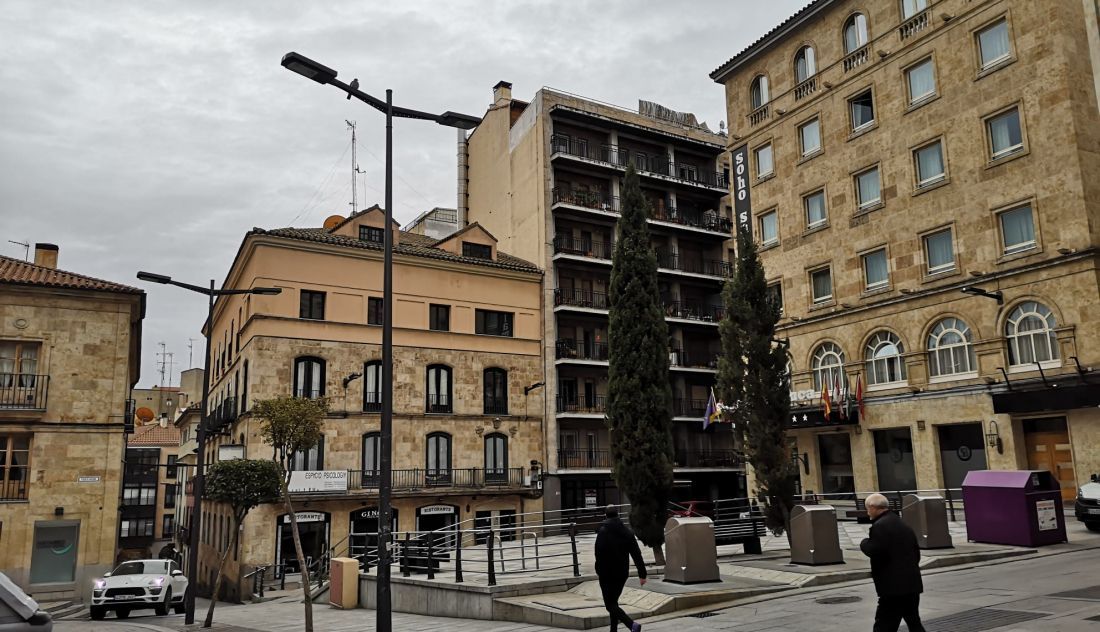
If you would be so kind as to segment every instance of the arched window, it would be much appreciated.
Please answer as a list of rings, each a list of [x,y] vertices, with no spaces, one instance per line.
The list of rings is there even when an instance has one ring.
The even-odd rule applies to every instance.
[[[906,381],[906,376],[904,362],[902,356],[904,349],[900,340],[893,332],[881,331],[871,337],[865,348],[864,356],[866,363],[866,370],[869,384],[886,384]]]
[[[363,386],[364,390],[363,409],[364,412],[381,412],[382,404],[382,365],[380,361],[373,361],[365,363],[363,373]]]
[[[820,391],[825,387],[832,388],[836,385],[845,386],[846,380],[843,367],[845,360],[843,351],[835,343],[825,342],[818,347],[812,356],[812,367],[815,390]]]
[[[1053,314],[1049,308],[1042,304],[1032,301],[1019,304],[1011,313],[1006,324],[1005,334],[1008,342],[1010,366],[1026,365],[1053,360],[1058,360],[1060,356],[1055,334],[1056,322]]]
[[[427,369],[427,379],[426,392],[427,396],[426,411],[430,413],[452,413],[452,369],[445,365],[430,365]]]
[[[361,463],[362,465],[362,478],[364,487],[375,487],[378,485],[380,465],[380,434],[377,432],[372,432],[362,435]]]
[[[816,66],[814,50],[811,46],[804,46],[796,53],[795,60],[795,69],[796,83],[801,83],[812,77],[816,74]]]
[[[931,376],[944,376],[972,372],[977,370],[976,358],[972,343],[972,337],[969,327],[961,320],[953,317],[943,319],[936,324],[929,333],[927,345],[929,356],[929,368]]]
[[[427,439],[425,471],[426,485],[439,485],[450,484],[452,475],[451,464],[451,436],[446,433],[439,432],[428,434]]]
[[[508,464],[507,438],[504,434],[494,433],[486,436],[484,445],[485,459],[484,463],[485,471],[485,481],[489,484],[507,484]]]
[[[305,356],[294,359],[294,383],[293,396],[314,399],[324,397],[325,369],[325,361],[320,358],[309,356]]]
[[[484,370],[483,377],[484,387],[483,391],[484,414],[503,415],[508,414],[508,398],[507,371],[499,368],[489,368]]]
[[[845,54],[850,53],[866,45],[868,41],[868,35],[867,20],[866,16],[860,13],[855,13],[849,17],[845,24],[843,33]]]
[[[751,104],[752,109],[755,110],[765,105],[769,102],[770,98],[768,80],[767,76],[761,75],[753,79],[750,90]]]

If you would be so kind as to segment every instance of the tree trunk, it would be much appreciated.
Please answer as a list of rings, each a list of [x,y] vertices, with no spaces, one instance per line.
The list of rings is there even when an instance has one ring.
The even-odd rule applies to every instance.
[[[652,547],[656,564],[660,566],[664,566],[666,562],[664,554],[662,545],[658,545]]]
[[[281,483],[284,501],[286,508],[291,520],[292,536],[297,559],[301,570],[301,578],[304,600],[305,632],[313,632],[312,605],[312,600],[310,596],[310,580],[309,569],[305,561],[298,530],[298,524],[288,489],[288,484],[285,476]]]
[[[224,565],[228,557],[229,551],[233,549],[237,541],[240,524],[236,520],[228,547],[223,552],[219,563],[218,572],[212,594],[205,620],[202,627],[207,628],[211,627],[213,618],[213,614],[223,580],[224,576]]]

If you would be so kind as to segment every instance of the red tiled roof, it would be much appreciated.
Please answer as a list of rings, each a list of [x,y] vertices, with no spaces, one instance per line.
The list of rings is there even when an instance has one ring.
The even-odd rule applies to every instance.
[[[149,445],[178,446],[180,442],[180,430],[171,424],[163,427],[157,422],[137,427],[134,433],[127,441],[128,445]]]
[[[73,289],[92,290],[140,294],[145,293],[141,289],[75,273],[45,267],[24,261],[0,255],[0,283]]]

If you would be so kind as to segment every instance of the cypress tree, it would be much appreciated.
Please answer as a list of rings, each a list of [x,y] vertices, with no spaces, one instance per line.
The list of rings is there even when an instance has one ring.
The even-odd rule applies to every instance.
[[[728,414],[736,425],[746,458],[754,473],[756,487],[751,491],[764,510],[768,526],[777,535],[789,529],[790,511],[794,505],[795,478],[798,474],[787,447],[784,426],[790,410],[789,380],[786,345],[775,339],[776,324],[780,317],[780,305],[769,294],[756,247],[749,231],[738,230],[737,268],[723,288],[724,317],[720,324],[722,354],[719,360],[717,382],[719,399],[736,409]]]
[[[638,176],[630,165],[623,180],[621,214],[618,224],[618,240],[614,249],[609,297],[610,304],[609,343],[609,375],[607,417],[615,483],[631,502],[630,524],[641,541],[655,550],[658,560],[662,561],[663,527],[667,517],[667,506],[673,479],[671,388],[669,380],[668,331],[658,287],[657,258],[650,241],[647,223],[649,206],[641,191]]]

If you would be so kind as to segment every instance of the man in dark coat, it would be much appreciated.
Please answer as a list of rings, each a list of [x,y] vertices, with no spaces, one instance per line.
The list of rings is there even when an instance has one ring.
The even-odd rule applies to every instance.
[[[641,585],[646,583],[646,570],[638,543],[632,531],[620,520],[617,508],[610,505],[605,510],[606,519],[599,527],[595,544],[595,569],[598,576],[605,607],[610,615],[610,632],[616,632],[620,622],[633,632],[640,632],[641,624],[635,622],[618,606],[618,600],[622,593],[629,574],[629,560],[632,558],[637,569]]]
[[[871,494],[864,503],[872,521],[869,536],[861,542],[860,549],[870,558],[872,576],[879,599],[875,617],[874,632],[897,632],[903,618],[910,632],[924,632],[918,611],[920,598],[923,588],[919,565],[921,555],[916,535],[910,527],[901,521],[900,517],[889,510],[889,503],[885,496],[878,494]]]

